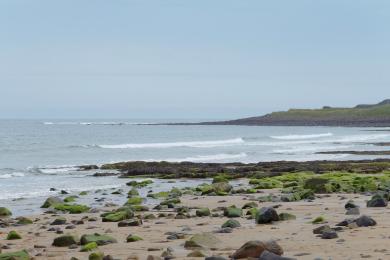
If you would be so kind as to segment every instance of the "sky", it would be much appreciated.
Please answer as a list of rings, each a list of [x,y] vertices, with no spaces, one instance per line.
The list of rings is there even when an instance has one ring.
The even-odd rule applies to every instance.
[[[390,1],[384,0],[252,0],[93,0],[0,0],[0,118],[224,118],[237,118],[293,108],[314,108],[324,106],[351,106],[361,103],[375,103],[390,97]]]

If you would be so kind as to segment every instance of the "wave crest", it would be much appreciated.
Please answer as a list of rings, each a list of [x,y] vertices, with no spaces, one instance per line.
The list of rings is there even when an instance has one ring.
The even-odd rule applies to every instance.
[[[312,139],[326,137],[333,136],[333,133],[322,133],[320,134],[316,134],[298,135],[292,135],[276,136],[272,136],[270,137],[274,139],[285,140],[297,140],[308,139]]]
[[[234,139],[219,140],[205,141],[199,141],[181,142],[159,143],[132,143],[128,144],[108,145],[97,145],[98,147],[108,149],[131,149],[154,148],[166,148],[183,147],[204,148],[208,148],[229,146],[246,143],[242,138],[236,138]]]

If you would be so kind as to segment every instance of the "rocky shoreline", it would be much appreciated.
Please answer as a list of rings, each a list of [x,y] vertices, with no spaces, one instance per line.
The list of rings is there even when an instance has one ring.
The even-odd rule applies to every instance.
[[[43,214],[12,218],[12,211],[0,206],[0,259],[89,259],[93,260],[112,259],[204,259],[214,260],[233,259],[272,259],[276,260],[301,259],[359,259],[363,258],[386,259],[390,256],[388,249],[390,221],[388,203],[390,196],[390,160],[366,160],[361,161],[274,162],[251,164],[232,163],[222,164],[125,162],[113,164],[81,166],[79,170],[95,170],[118,171],[121,178],[128,178],[126,188],[92,194],[96,200],[103,199],[108,195],[123,198],[124,204],[105,203],[103,207],[95,208],[78,202],[85,193],[59,195],[42,200]],[[173,185],[169,190],[160,190],[150,176],[164,179]],[[179,178],[192,178],[200,181],[197,185],[178,186]]]

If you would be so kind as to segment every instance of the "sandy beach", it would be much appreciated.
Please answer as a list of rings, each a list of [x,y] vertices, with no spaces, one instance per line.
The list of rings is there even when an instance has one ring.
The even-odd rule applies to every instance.
[[[195,208],[208,207],[213,212],[221,214],[218,208],[233,205],[240,207],[251,201],[256,201],[257,195],[265,195],[270,192],[277,194],[278,190],[268,190],[263,194],[224,196],[181,196],[181,204],[191,208],[190,214],[192,218],[184,219],[176,219],[174,210],[151,211],[139,214],[140,218],[146,214],[153,213],[156,217],[160,213],[164,213],[168,216],[149,220],[143,220],[143,225],[132,227],[118,227],[118,223],[103,223],[99,213],[71,214],[43,214],[29,217],[35,222],[29,225],[4,227],[0,229],[2,252],[12,252],[25,249],[35,259],[70,259],[74,256],[78,259],[87,259],[90,252],[80,252],[80,245],[73,248],[52,246],[53,240],[62,235],[48,229],[55,227],[67,234],[71,234],[78,238],[83,235],[96,233],[109,235],[116,239],[117,243],[99,246],[98,250],[117,259],[147,259],[148,255],[161,256],[167,248],[173,249],[172,255],[177,259],[200,259],[187,256],[194,251],[185,249],[183,245],[193,235],[205,232],[212,232],[220,241],[215,248],[203,248],[199,250],[206,256],[223,256],[227,258],[245,243],[251,240],[275,240],[283,248],[284,256],[299,259],[388,259],[390,255],[388,248],[390,236],[390,208],[366,208],[366,202],[371,196],[352,194],[338,194],[320,195],[313,201],[283,202],[274,203],[270,202],[259,203],[259,207],[275,207],[278,213],[286,212],[296,215],[296,220],[279,221],[268,224],[255,224],[255,219],[246,219],[244,209],[244,217],[236,218],[242,226],[234,229],[231,233],[215,233],[228,218],[223,216],[213,217],[195,217]],[[322,239],[313,234],[313,229],[325,224],[333,227],[346,218],[355,216],[346,216],[344,205],[349,199],[353,199],[360,208],[361,214],[371,216],[378,224],[373,227],[344,227],[338,231],[338,239]],[[16,240],[6,240],[7,233],[13,229],[21,235],[22,239]],[[139,235],[143,240],[127,244],[126,239],[129,234]],[[177,232],[185,235],[180,239],[172,240],[167,239],[169,232]],[[49,225],[60,216],[66,218],[66,224],[55,226]],[[318,216],[324,216],[326,223],[312,224],[311,221]],[[71,222],[83,220],[84,224],[72,225]],[[115,208],[105,208],[100,211],[107,211]]]

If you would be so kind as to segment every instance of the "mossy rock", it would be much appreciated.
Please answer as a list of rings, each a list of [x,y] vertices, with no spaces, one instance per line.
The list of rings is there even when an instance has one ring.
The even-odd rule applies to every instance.
[[[17,220],[17,224],[20,225],[26,225],[33,224],[33,221],[31,219],[24,217],[18,217]]]
[[[54,209],[70,213],[71,214],[79,214],[87,212],[90,210],[90,207],[86,206],[87,205],[75,204],[69,204],[63,203],[65,204],[56,204],[52,207],[54,207]]]
[[[10,231],[8,234],[6,239],[9,240],[17,240],[22,238],[21,235],[20,235],[15,231]]]
[[[53,246],[58,247],[67,247],[71,245],[77,244],[77,240],[76,240],[75,236],[71,235],[65,235],[55,238],[52,244]]]
[[[279,221],[279,216],[276,211],[273,207],[262,207],[257,213],[255,218],[257,224],[266,224],[271,223],[275,221]]]
[[[12,212],[8,209],[4,207],[0,207],[0,218],[5,217],[7,217],[12,216]]]
[[[134,187],[128,192],[128,197],[131,198],[129,197],[134,197],[139,196],[139,194],[138,190]]]
[[[228,217],[229,218],[237,218],[242,216],[242,209],[235,207],[236,206],[233,206],[225,208],[224,212],[224,216]]]
[[[48,208],[58,204],[63,204],[64,202],[61,198],[57,197],[51,197],[47,198],[41,207],[42,208]]]
[[[83,246],[82,247],[80,251],[83,252],[93,251],[94,250],[98,248],[98,244],[95,242],[91,242],[87,244],[86,244]]]
[[[281,188],[283,187],[283,183],[282,182],[272,178],[264,178],[259,181],[255,188],[258,189],[268,189]]]
[[[249,215],[248,219],[253,219],[257,216],[256,215],[259,211],[259,209],[257,208],[252,208],[248,210],[246,214],[248,217]]]
[[[83,191],[79,193],[80,196],[84,196],[88,195],[88,192],[87,191]]]
[[[23,250],[21,251],[6,253],[0,253],[0,260],[29,260],[31,259],[27,251]]]
[[[280,221],[284,221],[295,220],[296,218],[296,216],[292,214],[288,213],[280,213],[279,215],[279,219]]]
[[[241,227],[241,225],[237,220],[233,219],[230,219],[228,220],[220,227],[225,228],[236,228]]]
[[[117,240],[114,238],[110,236],[106,235],[101,235],[97,233],[93,234],[87,234],[82,236],[80,240],[80,244],[82,245],[86,245],[90,243],[94,242],[99,246],[115,243],[117,243]]]
[[[64,201],[66,203],[74,202],[78,197],[76,196],[69,196],[65,198]]]
[[[88,260],[103,260],[104,258],[104,253],[100,252],[94,252],[90,254],[88,258]]]
[[[164,198],[168,198],[169,194],[169,192],[163,191],[156,193],[150,193],[146,196],[148,197],[156,199]]]
[[[197,210],[196,211],[196,216],[201,217],[210,216],[211,213],[209,208],[202,208]]]
[[[188,240],[185,242],[184,246],[186,249],[197,248],[216,248],[221,242],[217,237],[210,233],[200,233],[202,234],[197,234],[193,236]]]
[[[129,235],[126,240],[128,243],[140,241],[144,240],[142,238],[136,235]]]
[[[318,216],[320,217],[316,217],[316,218],[312,220],[312,224],[320,224],[325,222],[325,218],[322,216]]]
[[[143,198],[139,197],[130,197],[125,204],[126,205],[138,205],[142,204],[143,200]]]
[[[153,183],[153,181],[151,180],[144,180],[139,182],[137,181],[131,181],[125,184],[128,186],[139,188],[142,188],[147,186]]]
[[[145,215],[144,215],[143,219],[148,220],[156,219],[156,216],[153,214],[147,214]]]
[[[133,205],[129,207],[131,208],[131,209],[136,212],[144,212],[149,211],[149,208],[147,206],[143,205]]]
[[[134,217],[134,213],[130,208],[122,207],[124,208],[119,208],[118,210],[111,212],[105,213],[101,215],[103,223],[104,222],[118,222],[124,220],[129,219]]]
[[[229,176],[223,175],[217,175],[219,176],[215,176],[213,179],[212,183],[227,182],[229,181]]]
[[[160,203],[160,205],[166,205],[173,204],[177,204],[181,203],[181,200],[178,198],[171,198],[173,199],[168,199]]]
[[[246,209],[257,208],[258,206],[259,205],[255,202],[249,202],[245,204],[244,205],[242,208],[242,209]]]

